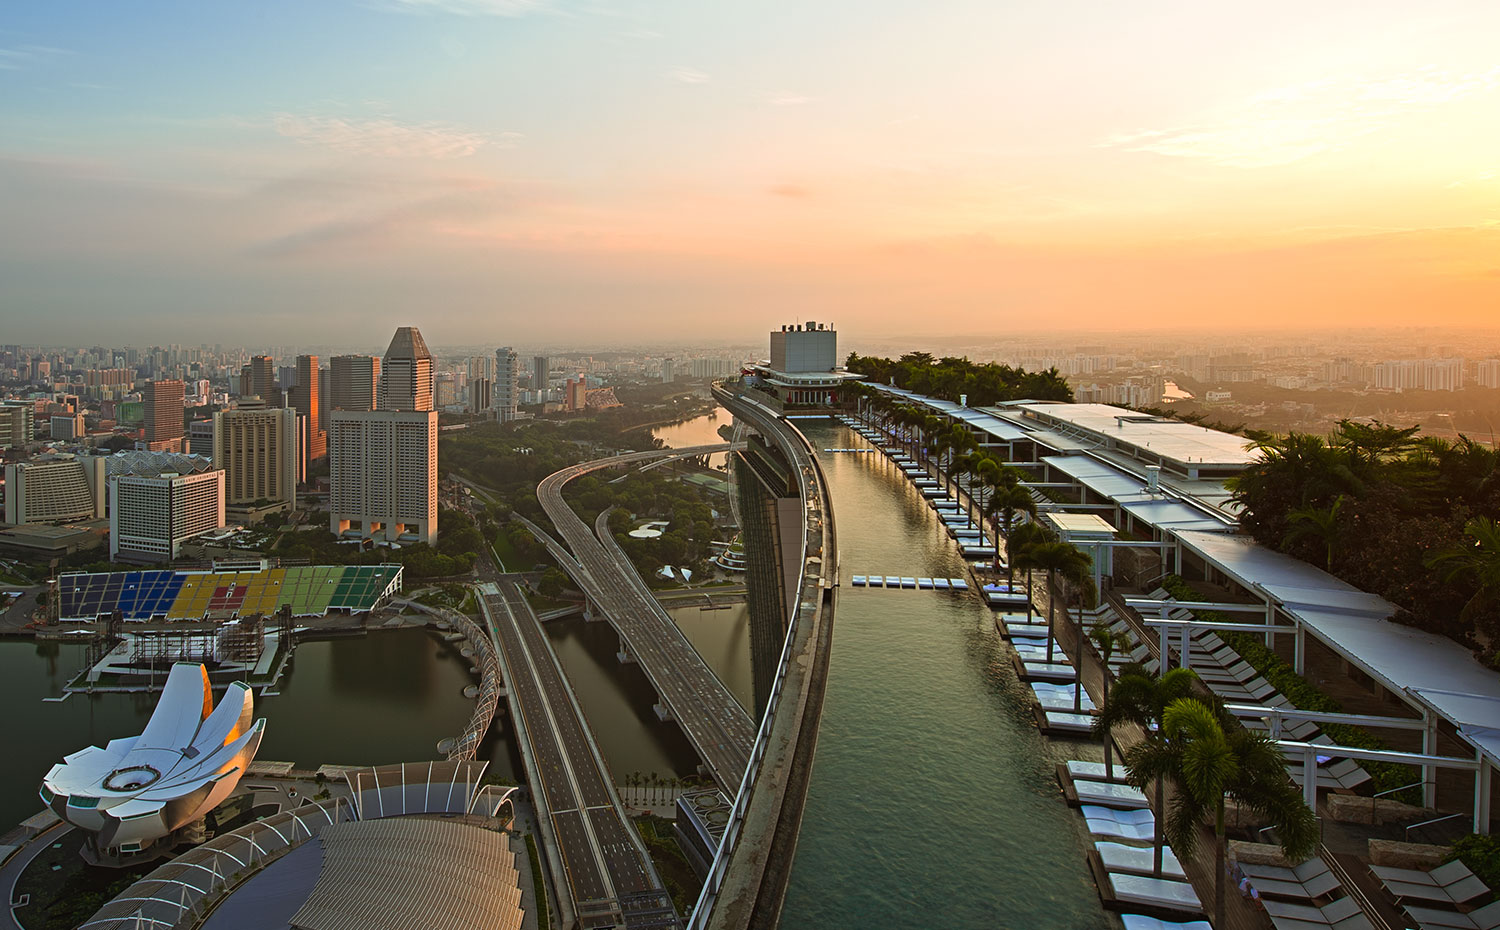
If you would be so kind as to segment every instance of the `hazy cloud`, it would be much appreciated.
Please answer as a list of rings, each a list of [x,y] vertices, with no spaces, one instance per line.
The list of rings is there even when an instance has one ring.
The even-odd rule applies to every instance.
[[[1277,89],[1253,97],[1221,117],[1201,124],[1117,135],[1103,142],[1103,146],[1175,157],[1202,159],[1224,166],[1251,168],[1285,165],[1343,147],[1357,139],[1390,127],[1403,115],[1492,91],[1500,85],[1500,67],[1481,72],[1454,73],[1430,67],[1381,79],[1327,79]]]
[[[14,71],[27,69],[48,60],[64,55],[69,54],[68,50],[54,47],[28,44],[0,49],[0,70]]]
[[[710,79],[709,75],[699,70],[690,67],[680,66],[668,72],[666,76],[670,79],[683,84],[694,85],[707,83]]]
[[[784,93],[769,98],[768,102],[774,106],[797,106],[804,105],[810,102],[812,98],[800,94]]]
[[[509,132],[492,135],[446,126],[430,124],[406,125],[387,119],[358,120],[335,117],[319,117],[278,114],[273,121],[277,134],[306,144],[327,147],[347,154],[384,157],[408,157],[442,159],[468,157],[483,147],[514,148],[523,137],[520,133]]]
[[[769,192],[775,196],[793,199],[805,199],[811,196],[811,192],[806,188],[800,185],[792,184],[778,184],[769,188]]]

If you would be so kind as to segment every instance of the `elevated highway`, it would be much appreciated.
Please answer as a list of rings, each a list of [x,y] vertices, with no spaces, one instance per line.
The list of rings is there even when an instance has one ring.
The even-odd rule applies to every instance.
[[[569,481],[594,471],[668,457],[686,457],[727,451],[728,443],[626,454],[570,466],[547,477],[538,485],[537,498],[572,554],[559,561],[584,591],[592,607],[604,615],[618,632],[623,646],[643,670],[659,695],[661,712],[676,720],[719,787],[730,795],[740,786],[756,731],[753,721],[673,622],[608,533],[604,544],[564,501],[561,490]]]
[[[480,564],[480,606],[498,644],[512,703],[519,717],[517,730],[523,737],[528,774],[558,892],[568,896],[561,925],[584,927],[674,928],[679,925],[673,907],[635,830],[626,818],[571,689],[534,612],[513,579],[502,576],[487,559]]]

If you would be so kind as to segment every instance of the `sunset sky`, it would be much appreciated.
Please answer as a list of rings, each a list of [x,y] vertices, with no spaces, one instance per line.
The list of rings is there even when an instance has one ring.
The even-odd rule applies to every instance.
[[[284,0],[251,2],[9,2],[0,27],[0,341],[76,342],[81,332],[123,342],[334,341],[416,322],[432,342],[648,343],[683,330],[759,339],[770,324],[810,317],[878,335],[1084,328],[1433,324],[1500,326],[1500,3],[1385,0],[1250,3],[822,0]]]

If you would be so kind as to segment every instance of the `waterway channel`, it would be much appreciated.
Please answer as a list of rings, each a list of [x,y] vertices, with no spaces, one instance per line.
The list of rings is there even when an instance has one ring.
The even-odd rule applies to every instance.
[[[866,445],[855,433],[831,422],[801,421],[827,473],[838,532],[843,580],[835,622],[830,671],[814,769],[781,926],[785,928],[943,927],[952,930],[1034,927],[1085,930],[1115,925],[1101,908],[1085,867],[1086,834],[1081,816],[1065,806],[1053,777],[1055,762],[1068,758],[1067,744],[1044,740],[1030,723],[1029,696],[1010,668],[990,610],[972,593],[850,588],[850,574],[963,577],[965,564],[930,509],[886,457],[821,452]]]

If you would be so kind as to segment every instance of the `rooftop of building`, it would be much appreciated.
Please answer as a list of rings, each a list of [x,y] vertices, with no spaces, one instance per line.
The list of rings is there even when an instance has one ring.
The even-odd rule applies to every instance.
[[[431,359],[431,354],[426,343],[417,327],[405,326],[397,329],[385,353],[385,359]]]
[[[1083,404],[1020,401],[992,408],[998,416],[1039,423],[1063,433],[1134,453],[1138,459],[1147,452],[1150,458],[1158,458],[1184,472],[1217,469],[1240,470],[1256,459],[1252,441],[1244,437],[1112,405],[1091,403]]]

